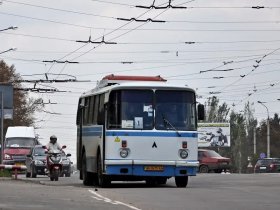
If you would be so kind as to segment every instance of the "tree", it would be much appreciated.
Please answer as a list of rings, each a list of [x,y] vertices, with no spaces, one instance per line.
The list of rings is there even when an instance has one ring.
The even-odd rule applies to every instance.
[[[14,105],[13,110],[13,120],[8,120],[7,118],[4,122],[4,133],[5,133],[8,126],[34,126],[34,112],[42,110],[44,104],[40,103],[43,100],[40,98],[36,99],[29,97],[27,92],[19,90],[23,86],[18,82],[21,78],[20,74],[16,73],[16,69],[13,65],[9,67],[2,59],[0,62],[0,83],[10,83],[12,84],[14,88],[13,105]]]
[[[254,133],[256,129],[258,121],[254,117],[254,111],[255,111],[252,106],[254,104],[250,104],[249,101],[246,105],[245,103],[244,113],[245,123],[247,137],[248,151],[248,155],[252,157],[254,156],[254,150],[253,152],[254,144]]]
[[[226,103],[224,103],[221,105],[219,105],[219,100],[216,96],[212,96],[214,97],[209,98],[206,107],[207,107],[206,120],[206,121],[211,122],[226,122],[227,120],[228,114],[230,109]]]
[[[279,126],[280,119],[278,115],[278,114],[275,113],[273,118],[270,118],[269,122],[270,124],[270,156],[273,157],[280,157],[280,149],[279,151],[280,145],[280,137],[279,139],[280,133],[280,124]],[[259,127],[257,130],[257,148],[258,154],[262,153],[266,153],[267,149],[267,120],[262,120]]]
[[[230,157],[232,162],[233,170],[233,171],[241,173],[246,171],[248,163],[248,152],[247,154],[248,145],[246,139],[245,121],[246,121],[243,115],[239,113],[234,113],[236,112],[232,111],[230,116],[231,136],[231,146]]]

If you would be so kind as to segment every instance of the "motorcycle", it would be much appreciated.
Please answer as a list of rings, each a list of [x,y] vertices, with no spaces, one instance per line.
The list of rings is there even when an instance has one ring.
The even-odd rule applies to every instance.
[[[49,152],[48,151],[47,159],[47,163],[48,163],[47,167],[48,172],[47,173],[50,178],[51,181],[58,181],[59,178],[62,172],[62,151],[58,150],[55,151]],[[66,148],[66,146],[62,146],[62,149]]]

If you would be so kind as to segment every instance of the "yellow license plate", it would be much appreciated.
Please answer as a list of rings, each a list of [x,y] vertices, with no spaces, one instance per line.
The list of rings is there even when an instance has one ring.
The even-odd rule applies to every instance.
[[[164,171],[164,166],[144,166],[144,170],[147,171]]]

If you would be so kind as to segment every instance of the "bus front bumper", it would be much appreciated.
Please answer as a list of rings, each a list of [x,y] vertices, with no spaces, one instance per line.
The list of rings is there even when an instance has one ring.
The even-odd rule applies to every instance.
[[[166,177],[183,176],[195,176],[199,162],[197,161],[155,161],[135,160],[105,160],[106,172],[107,175],[120,175],[143,176],[162,176]]]

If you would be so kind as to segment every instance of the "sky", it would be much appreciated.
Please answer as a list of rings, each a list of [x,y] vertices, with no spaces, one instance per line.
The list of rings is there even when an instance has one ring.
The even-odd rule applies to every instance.
[[[9,65],[13,65],[24,80],[63,80],[68,82],[58,83],[37,83],[35,87],[45,89],[56,89],[56,92],[29,93],[30,97],[43,99],[45,106],[44,112],[36,113],[36,130],[43,144],[48,142],[49,136],[56,134],[61,144],[67,145],[67,152],[72,153],[72,158],[75,162],[76,146],[76,127],[75,122],[78,99],[82,93],[95,87],[96,83],[108,74],[161,76],[171,83],[187,85],[197,91],[198,101],[204,103],[209,97],[217,96],[221,102],[226,102],[232,110],[239,112],[243,110],[246,103],[250,103],[255,110],[255,117],[262,120],[279,112],[280,98],[280,59],[280,0],[174,0],[170,2],[166,0],[82,0],[78,1],[70,0],[0,0],[0,57]],[[35,83],[21,83],[26,88],[33,88]],[[3,30],[15,25],[17,30]],[[262,101],[268,109],[269,114],[264,106],[256,101]],[[17,48],[5,53],[1,53],[12,48]]]

